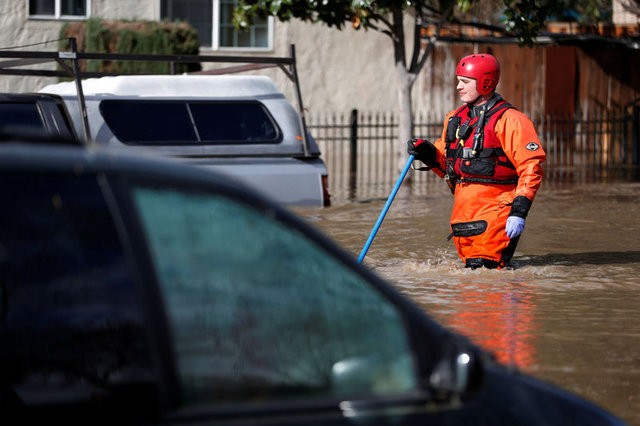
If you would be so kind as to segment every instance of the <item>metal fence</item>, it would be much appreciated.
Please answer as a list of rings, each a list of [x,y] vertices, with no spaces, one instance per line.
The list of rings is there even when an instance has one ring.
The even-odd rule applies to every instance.
[[[390,190],[407,158],[405,144],[398,140],[398,117],[390,113],[362,113],[354,109],[350,114],[335,114],[324,116],[307,116],[308,125],[321,150],[329,171],[329,184],[333,195],[339,199],[357,200],[381,197]],[[559,117],[549,116],[532,118],[547,155],[545,166],[545,180],[594,180],[617,176],[621,173],[637,173],[638,157],[638,144],[640,107],[633,106],[614,113],[606,111],[594,113],[584,117]],[[435,140],[442,131],[442,117],[417,116],[414,122],[414,136]],[[416,192],[428,191],[438,180],[433,173],[410,172],[407,179]]]

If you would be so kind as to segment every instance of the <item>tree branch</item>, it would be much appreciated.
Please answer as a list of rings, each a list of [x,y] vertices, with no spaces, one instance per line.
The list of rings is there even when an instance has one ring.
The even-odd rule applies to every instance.
[[[429,41],[426,48],[422,52],[422,43],[421,30],[423,23],[422,14],[421,12],[416,14],[416,24],[414,27],[414,43],[412,61],[410,65],[409,72],[413,77],[415,79],[434,49],[434,42],[430,40]],[[439,35],[445,22],[449,20],[453,13],[454,4],[452,3],[441,13],[436,26],[436,39]]]

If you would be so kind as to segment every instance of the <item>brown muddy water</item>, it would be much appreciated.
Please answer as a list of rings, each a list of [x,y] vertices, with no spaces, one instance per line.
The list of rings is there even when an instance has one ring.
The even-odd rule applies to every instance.
[[[545,182],[536,198],[514,258],[515,270],[466,270],[457,257],[452,243],[445,240],[449,232],[448,222],[452,201],[449,191],[440,180],[418,189],[419,183],[404,184],[396,196],[367,253],[363,263],[391,281],[401,291],[446,325],[464,334],[497,356],[504,363],[511,364],[530,374],[576,393],[608,409],[631,425],[640,425],[640,195],[640,183],[626,181],[602,183],[571,179],[567,181]],[[349,201],[334,194],[333,207],[299,213],[358,257],[393,187],[393,182],[369,199]]]

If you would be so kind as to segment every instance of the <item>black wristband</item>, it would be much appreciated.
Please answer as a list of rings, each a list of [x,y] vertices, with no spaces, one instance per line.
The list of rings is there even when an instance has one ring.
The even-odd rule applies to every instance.
[[[516,216],[525,219],[532,205],[532,201],[524,196],[516,196],[513,201],[510,213],[510,216]]]

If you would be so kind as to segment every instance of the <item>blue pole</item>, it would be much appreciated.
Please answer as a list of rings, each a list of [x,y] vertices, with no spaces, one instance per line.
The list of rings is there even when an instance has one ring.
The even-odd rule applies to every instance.
[[[363,260],[386,214],[390,207],[392,202],[402,183],[408,171],[411,166],[414,159],[414,155],[409,155],[408,159],[395,185],[384,206],[382,211],[379,216],[377,221],[374,226],[370,234],[368,239],[363,248],[360,254],[358,259],[358,263],[362,263]]]

